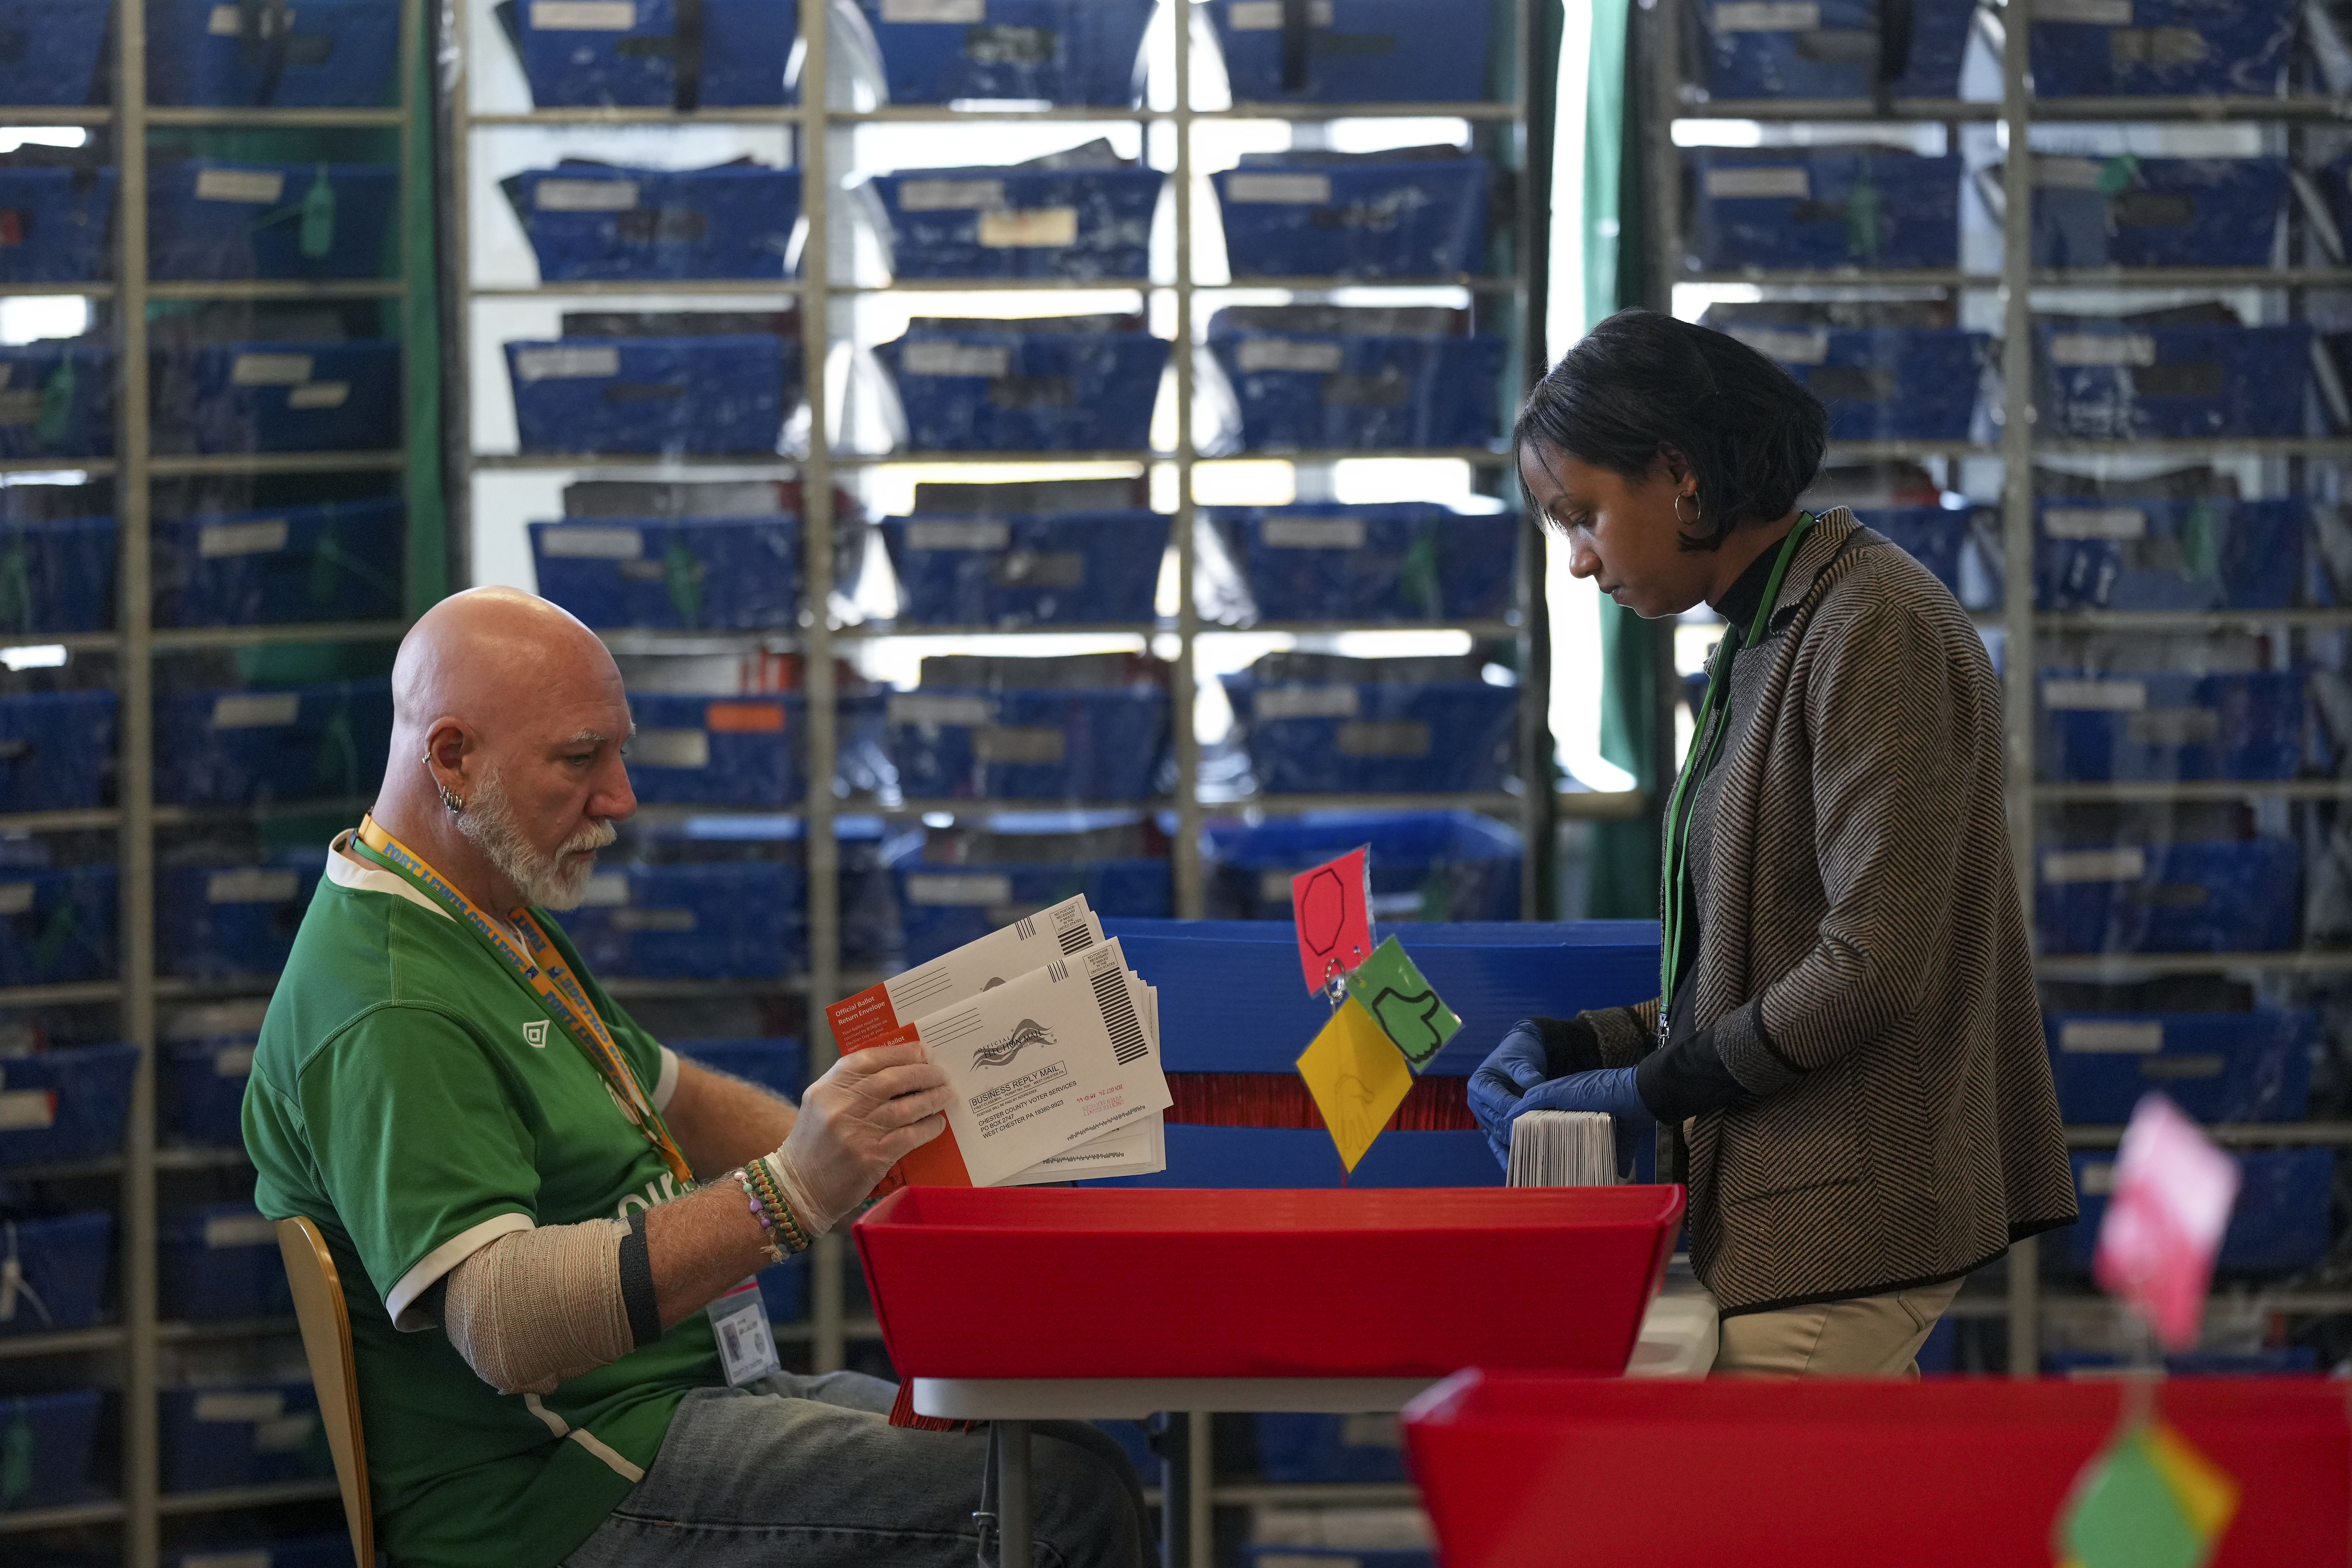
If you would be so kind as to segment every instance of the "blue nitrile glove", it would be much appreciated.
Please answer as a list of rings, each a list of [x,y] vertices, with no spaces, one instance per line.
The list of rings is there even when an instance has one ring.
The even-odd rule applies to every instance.
[[[1509,1123],[1518,1110],[1523,1094],[1544,1084],[1547,1075],[1547,1059],[1543,1039],[1532,1021],[1524,1021],[1515,1026],[1473,1074],[1467,1087],[1467,1100],[1498,1162],[1508,1170]]]
[[[1574,1073],[1545,1082],[1524,1094],[1510,1110],[1501,1141],[1507,1152],[1510,1137],[1509,1123],[1528,1110],[1599,1112],[1611,1116],[1617,1145],[1617,1165],[1621,1173],[1630,1166],[1637,1138],[1654,1129],[1656,1121],[1635,1087],[1636,1068],[1627,1067]]]

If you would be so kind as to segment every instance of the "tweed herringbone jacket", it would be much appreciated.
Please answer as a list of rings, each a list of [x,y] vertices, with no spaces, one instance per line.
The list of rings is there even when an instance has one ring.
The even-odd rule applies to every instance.
[[[1694,810],[1690,854],[1701,921],[1691,1023],[1713,1027],[1719,1056],[1754,1100],[1686,1123],[1692,1262],[1727,1314],[1885,1292],[1958,1276],[2000,1256],[2013,1239],[2073,1221],[2077,1212],[2005,824],[2001,689],[1979,636],[1951,595],[1912,557],[1839,509],[1825,512],[1793,560],[1761,640],[1732,661],[1724,745]],[[1655,1047],[1656,1003],[1587,1014],[1609,1066],[1631,1065]]]

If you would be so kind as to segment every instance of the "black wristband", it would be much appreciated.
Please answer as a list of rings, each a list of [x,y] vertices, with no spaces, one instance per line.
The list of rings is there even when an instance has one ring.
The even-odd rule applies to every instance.
[[[620,1243],[618,1264],[621,1290],[635,1348],[642,1348],[661,1339],[663,1331],[646,1237],[647,1209],[638,1207],[631,1214],[626,1233]]]

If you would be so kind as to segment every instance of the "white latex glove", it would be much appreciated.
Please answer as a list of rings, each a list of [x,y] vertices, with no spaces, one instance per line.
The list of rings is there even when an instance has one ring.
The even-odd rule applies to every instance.
[[[947,1124],[941,1112],[953,1097],[943,1071],[928,1061],[918,1044],[877,1047],[845,1055],[803,1093],[793,1127],[781,1149],[767,1157],[796,1219],[811,1237],[827,1232],[862,1203],[898,1159],[940,1135]]]

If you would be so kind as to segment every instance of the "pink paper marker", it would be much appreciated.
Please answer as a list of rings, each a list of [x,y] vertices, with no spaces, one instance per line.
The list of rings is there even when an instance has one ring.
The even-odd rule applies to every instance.
[[[2093,1275],[2100,1288],[2142,1314],[2168,1350],[2192,1350],[2199,1342],[2202,1310],[2217,1255],[2241,1182],[2237,1163],[2164,1096],[2151,1092],[2137,1103],[2110,1171],[2112,1192],[2097,1237]],[[2100,1166],[2084,1167],[2084,1190],[2095,1192]]]

